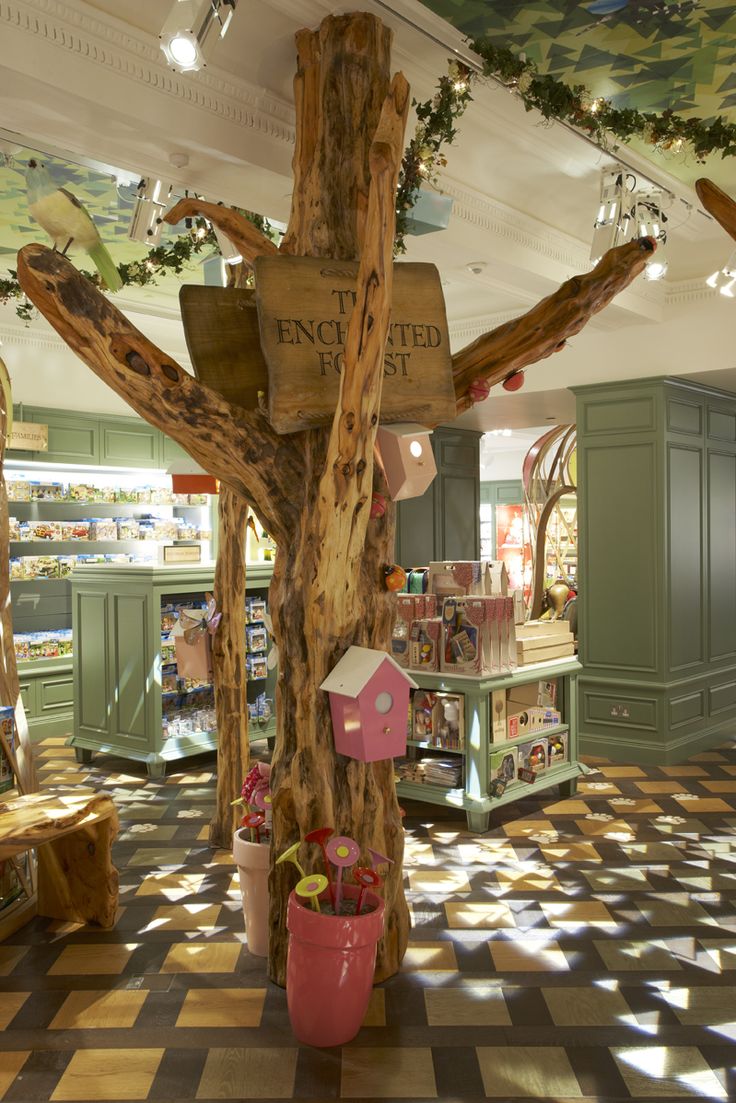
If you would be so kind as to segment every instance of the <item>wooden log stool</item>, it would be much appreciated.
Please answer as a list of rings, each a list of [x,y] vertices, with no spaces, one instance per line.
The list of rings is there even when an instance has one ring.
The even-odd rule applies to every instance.
[[[118,816],[111,796],[94,790],[46,790],[0,802],[0,861],[11,860],[18,870],[17,856],[36,847],[38,858],[38,890],[37,913],[46,917],[96,925],[106,929],[114,925],[118,902],[118,872],[112,863],[111,848],[119,828]],[[34,886],[25,884],[23,888],[29,898]]]

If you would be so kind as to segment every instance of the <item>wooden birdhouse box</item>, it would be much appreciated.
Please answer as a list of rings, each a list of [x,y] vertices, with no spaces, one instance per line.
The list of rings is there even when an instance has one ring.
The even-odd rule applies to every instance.
[[[381,425],[378,430],[376,440],[385,474],[390,496],[394,501],[420,496],[426,491],[437,473],[436,465],[430,441],[431,431],[416,423],[402,423],[393,425]]]
[[[352,645],[319,688],[329,692],[335,746],[338,753],[365,762],[377,761],[405,754],[406,745],[409,690],[418,687],[386,652]]]

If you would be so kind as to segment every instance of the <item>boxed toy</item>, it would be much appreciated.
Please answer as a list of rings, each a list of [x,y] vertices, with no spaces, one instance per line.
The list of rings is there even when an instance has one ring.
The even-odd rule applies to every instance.
[[[540,737],[518,745],[518,768],[527,769],[539,774],[546,769],[547,761],[547,737]]]
[[[14,774],[12,760],[15,751],[16,731],[15,726],[14,711],[11,706],[0,707],[0,793],[14,787]]]
[[[440,667],[442,671],[467,674],[480,674],[483,669],[483,635],[486,610],[484,602],[480,599],[468,597],[445,598],[442,619],[442,642]]]
[[[246,629],[247,650],[252,653],[265,652],[268,647],[268,634],[264,625],[248,626]]]
[[[20,524],[17,518],[13,517],[9,517],[8,522],[8,536],[11,541],[17,541],[21,539],[20,528]]]
[[[506,566],[503,561],[495,561],[489,560],[484,562],[485,572],[485,592],[494,596],[507,596],[509,583],[508,575]]]
[[[412,669],[435,671],[440,671],[440,641],[442,633],[442,618],[423,618],[412,621],[409,639],[409,664]]]
[[[568,735],[567,731],[547,736],[547,764],[549,768],[553,767],[562,763],[568,761]]]
[[[484,561],[459,561],[455,562],[430,562],[429,567],[428,591],[440,597],[455,596],[480,596],[486,592],[486,566]]]
[[[7,495],[9,501],[19,501],[26,502],[30,500],[30,483],[25,480],[8,480],[7,487]]]
[[[448,749],[463,749],[465,741],[464,724],[464,699],[463,695],[438,692],[435,696],[433,726],[435,734],[435,745]]]
[[[409,641],[411,626],[415,616],[415,610],[414,595],[398,594],[397,599],[397,614],[392,631],[391,646],[391,654],[395,661],[404,669],[408,668],[410,664],[410,646]]]
[[[560,724],[560,714],[558,710],[533,706],[520,705],[509,698],[506,705],[508,739],[512,739]]]
[[[555,708],[557,693],[557,681],[538,680],[515,686],[508,692],[515,702],[529,706],[548,708]]]
[[[499,779],[507,783],[512,782],[516,779],[519,759],[517,747],[513,746],[490,752],[490,778],[491,782]]]
[[[47,483],[32,481],[30,483],[30,500],[49,501],[59,501],[64,499],[64,484],[60,482],[51,482]]]
[[[410,705],[410,739],[421,742],[432,742],[434,734],[433,722],[435,694],[425,690],[417,690],[411,694]]]

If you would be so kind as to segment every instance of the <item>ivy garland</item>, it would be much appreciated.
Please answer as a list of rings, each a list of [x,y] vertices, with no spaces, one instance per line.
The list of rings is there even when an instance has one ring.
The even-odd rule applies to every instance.
[[[406,251],[405,238],[411,223],[410,215],[424,184],[437,185],[439,172],[447,163],[442,147],[453,144],[456,134],[456,123],[472,100],[471,85],[478,78],[498,80],[521,99],[527,111],[538,110],[545,120],[563,122],[576,127],[604,149],[610,148],[611,138],[627,143],[634,136],[662,151],[690,153],[700,164],[713,152],[725,157],[736,155],[736,124],[727,123],[721,115],[710,121],[699,118],[684,118],[667,109],[659,115],[630,108],[616,108],[609,99],[593,97],[583,85],[570,85],[550,75],[541,75],[534,63],[486,40],[474,40],[469,43],[484,64],[480,73],[453,59],[449,62],[448,73],[439,79],[437,91],[431,100],[413,103],[419,122],[404,154],[398,182],[395,251],[399,255]],[[217,244],[213,229],[204,219],[195,219],[187,233],[150,250],[142,260],[118,266],[124,285],[144,286],[157,283],[157,277],[165,272],[181,273],[194,256]],[[17,299],[16,314],[25,321],[31,321],[34,308],[24,295],[14,270],[7,279],[0,279],[0,304]],[[241,212],[273,241],[279,236],[265,217],[250,212]],[[84,275],[99,287],[103,286],[98,274],[84,271]]]

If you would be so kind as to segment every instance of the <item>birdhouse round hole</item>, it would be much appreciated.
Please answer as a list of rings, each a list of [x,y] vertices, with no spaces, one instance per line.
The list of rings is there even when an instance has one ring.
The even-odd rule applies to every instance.
[[[418,458],[422,455],[423,450],[421,442],[418,440],[412,440],[410,444],[410,452],[413,457]]]
[[[383,691],[376,696],[375,703],[375,708],[377,712],[383,715],[387,714],[391,709],[393,705],[393,697],[390,693]]]

